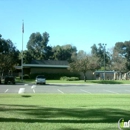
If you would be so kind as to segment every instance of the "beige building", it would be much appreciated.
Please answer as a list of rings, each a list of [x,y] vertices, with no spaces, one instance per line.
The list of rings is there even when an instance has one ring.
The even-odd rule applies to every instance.
[[[68,70],[69,64],[67,61],[63,61],[51,60],[44,60],[42,61],[34,60],[29,64],[23,64],[23,74],[29,74],[27,75],[34,74],[43,73],[44,75],[44,73],[52,75],[50,74],[66,74],[63,76],[70,75],[76,75],[74,74],[81,76],[78,78],[83,79],[84,79],[83,73],[75,72],[73,72],[73,73]],[[92,71],[87,71],[86,74],[86,78],[87,80],[91,80],[95,79],[95,77]],[[16,67],[19,76],[21,76],[21,66],[16,66],[15,69]]]
[[[29,74],[27,75],[34,74],[42,74],[46,73],[44,74],[57,75],[64,74],[64,76],[73,75],[79,75],[79,77],[82,81],[84,78],[84,77],[83,73],[79,72],[73,72],[73,73],[68,70],[69,64],[67,61],[48,60],[38,61],[39,60],[34,60],[29,64],[23,64],[23,74]],[[86,74],[86,80],[104,80],[104,76],[105,78],[105,80],[114,80],[127,79],[128,75],[127,73],[125,74],[124,72],[123,76],[120,72],[114,71],[105,71],[105,76],[104,75],[104,71],[94,71],[96,72],[91,71],[87,71]],[[17,76],[21,76],[21,66],[16,66],[15,69],[16,67]]]
[[[105,80],[103,79],[108,80],[118,80],[122,79],[122,75],[121,72],[117,71],[95,71],[94,74],[96,80]]]
[[[69,64],[67,61],[63,61],[51,60],[44,60],[40,61],[36,60],[34,60],[29,64],[23,64],[23,75],[28,74],[28,75],[33,74],[45,74],[49,75],[48,74],[52,75],[56,74],[54,75],[62,74],[60,75],[64,74],[64,76],[67,75],[75,74],[76,73],[72,73],[68,70]],[[17,72],[20,77],[21,75],[21,66],[17,66],[15,67],[17,70]]]
[[[31,64],[23,64],[24,72],[24,74],[28,73],[28,74],[32,73],[30,74],[41,73],[69,73],[69,70],[66,68],[70,67],[68,66],[68,62],[66,61],[47,60],[39,61],[38,61],[35,60],[31,62]]]

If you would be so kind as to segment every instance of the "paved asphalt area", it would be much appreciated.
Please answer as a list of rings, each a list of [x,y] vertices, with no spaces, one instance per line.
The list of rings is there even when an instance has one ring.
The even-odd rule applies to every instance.
[[[69,84],[51,84],[41,85],[29,84],[25,84],[7,85],[1,84],[0,87],[0,93],[18,93],[22,92],[27,93],[48,93],[67,94],[130,94],[130,85],[126,84],[125,85],[119,84],[89,84],[85,85]]]

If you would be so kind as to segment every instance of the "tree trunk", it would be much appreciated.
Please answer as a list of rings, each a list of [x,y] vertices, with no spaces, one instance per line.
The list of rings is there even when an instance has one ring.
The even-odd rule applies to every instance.
[[[84,80],[86,83],[86,73],[84,71]]]

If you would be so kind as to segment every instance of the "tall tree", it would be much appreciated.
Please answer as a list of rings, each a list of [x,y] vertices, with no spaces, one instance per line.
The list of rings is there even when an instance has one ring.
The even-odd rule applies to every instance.
[[[117,42],[115,45],[114,49],[114,53],[118,52],[118,55],[122,58],[124,59],[125,57],[127,61],[126,63],[126,67],[129,71],[130,69],[130,41],[126,41],[124,42]]]
[[[105,68],[104,68],[104,62],[105,62],[105,65],[107,69],[107,66],[109,65],[109,62],[110,62],[109,52],[108,51],[106,51],[106,47],[104,46],[104,44],[100,43],[98,44],[98,47],[96,46],[96,44],[93,45],[91,48],[91,53],[93,56],[95,56],[99,58],[100,65],[101,69],[103,69],[104,70]],[[104,59],[104,58],[106,58]],[[105,61],[104,61],[105,60]]]
[[[111,65],[112,70],[121,71],[119,72],[123,71],[126,71],[127,70],[126,66],[127,62],[126,58],[121,56],[118,51],[114,51],[112,57],[112,58],[111,62],[112,60]]]
[[[33,57],[32,57],[30,52],[28,50],[24,50],[23,53],[23,63],[26,64],[30,64],[33,59]],[[21,61],[22,55],[22,53],[19,54],[19,58]]]
[[[95,43],[91,48],[91,54],[97,56],[98,54],[98,49]]]
[[[125,47],[123,48],[124,50],[124,54],[127,60],[126,66],[129,71],[130,69],[130,41],[125,41],[124,43]]]
[[[46,58],[46,54],[48,54],[48,45],[47,45],[49,41],[49,34],[46,32],[45,31],[42,35],[38,32],[36,33],[32,33],[30,36],[29,40],[27,44],[27,48],[29,52],[33,58],[34,59],[38,60],[42,60],[48,58],[47,56]]]
[[[126,50],[125,51],[126,47],[125,49],[125,44],[122,42],[117,42],[114,47],[114,50],[113,51],[117,52],[122,56],[123,56]]]
[[[77,51],[76,47],[71,45],[72,44],[65,44],[67,45],[60,46],[58,45],[52,48],[53,52],[53,57],[52,58],[56,60],[66,60],[70,62],[71,62],[73,56],[76,55]]]
[[[0,70],[1,74],[6,73],[7,73],[11,72],[14,68],[14,67],[19,61],[18,57],[19,53],[19,52],[16,48],[11,40],[6,40],[2,38],[2,35],[0,38]]]
[[[81,51],[78,52],[77,57],[74,61],[69,64],[69,70],[71,71],[75,71],[82,72],[84,76],[84,80],[86,83],[86,72],[89,70],[94,70],[99,68],[99,58],[96,57],[91,55],[87,55],[86,52],[85,52],[81,50]]]

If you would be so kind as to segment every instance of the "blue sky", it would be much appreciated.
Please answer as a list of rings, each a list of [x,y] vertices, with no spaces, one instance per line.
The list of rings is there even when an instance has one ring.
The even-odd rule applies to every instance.
[[[115,43],[120,41],[122,42],[130,40],[130,10],[129,6],[130,4],[130,0],[0,0],[0,34],[2,34],[2,37],[6,39],[11,39],[15,44],[20,51],[22,48],[22,20],[24,20],[24,49],[25,51],[30,34],[36,32],[40,32],[41,34],[45,31],[49,33],[50,37],[48,45],[52,46],[70,44],[77,47],[77,50],[83,50],[89,53],[93,44],[103,43],[107,43],[107,49],[113,47]]]

